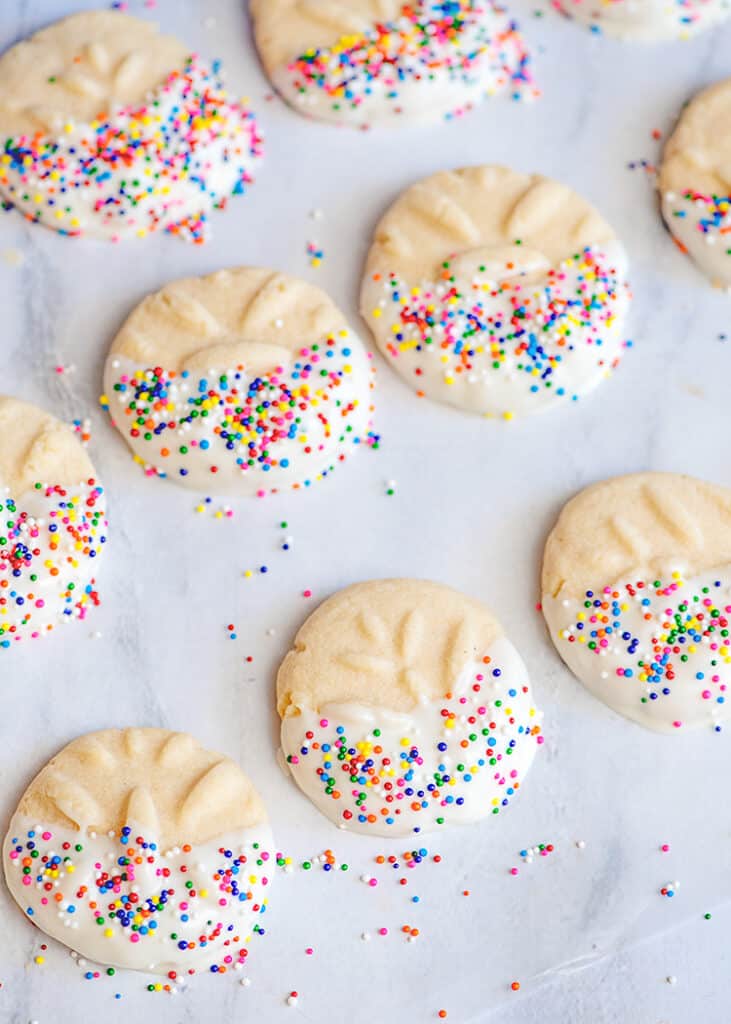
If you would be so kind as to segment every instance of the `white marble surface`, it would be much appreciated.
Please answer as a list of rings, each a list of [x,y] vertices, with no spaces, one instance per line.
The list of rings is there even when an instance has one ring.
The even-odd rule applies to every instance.
[[[256,189],[213,220],[214,239],[201,250],[164,237],[116,248],[60,238],[9,213],[0,217],[0,293],[3,315],[3,390],[42,403],[62,418],[93,417],[93,453],[109,491],[113,536],[99,575],[104,605],[90,621],[45,644],[28,644],[1,657],[0,818],[5,822],[26,782],[54,751],[81,731],[112,725],[151,724],[190,730],[208,745],[240,758],[269,804],[279,846],[299,861],[328,847],[352,865],[348,876],[298,872],[275,879],[266,938],[253,944],[247,989],[234,978],[201,978],[175,997],[148,994],[143,977],[131,973],[88,983],[62,948],[51,945],[43,968],[33,964],[41,939],[0,889],[0,1020],[15,1024],[102,1021],[286,1020],[431,1021],[442,1006],[452,1022],[727,1022],[729,807],[729,734],[658,737],[619,719],[590,698],[559,663],[535,610],[541,544],[561,503],[578,488],[604,475],[651,468],[686,471],[731,485],[724,440],[727,433],[731,308],[675,250],[659,222],[650,180],[627,162],[658,155],[652,129],[668,130],[683,101],[702,85],[730,72],[731,27],[686,44],[634,47],[597,39],[551,14],[534,18],[535,0],[514,0],[534,47],[544,99],[530,108],[496,100],[458,124],[365,135],[306,123],[272,101],[251,48],[244,7],[236,0],[159,0],[153,15],[206,54],[223,58],[232,85],[250,95],[268,139]],[[374,221],[405,183],[444,166],[498,160],[562,178],[599,204],[629,246],[636,299],[629,330],[637,345],[613,380],[577,407],[514,424],[487,423],[419,401],[383,366],[378,397],[382,451],[364,454],[308,495],[235,503],[233,519],[222,522],[194,514],[195,495],[141,476],[96,406],[105,349],[125,314],[146,292],[175,277],[249,261],[301,274],[326,287],[353,316],[360,264]],[[274,670],[300,622],[318,599],[357,579],[395,574],[433,576],[486,600],[499,614],[524,655],[545,713],[548,740],[520,799],[499,820],[424,842],[444,863],[414,871],[405,891],[384,871],[375,890],[357,880],[388,843],[340,835],[309,806],[278,768],[272,695]],[[63,0],[2,0],[1,46],[84,4]],[[552,841],[556,852],[509,877],[522,846]],[[321,270],[309,269],[304,247],[313,239],[327,251]],[[289,520],[293,551],[279,551],[281,519]],[[407,943],[398,930],[405,922],[421,928],[418,943]],[[681,886],[673,901],[657,895],[662,885],[677,878]],[[383,925],[391,934],[364,944],[359,935]],[[242,570],[263,564],[270,573],[245,581]],[[284,1003],[292,988],[301,994],[296,1010]],[[238,640],[227,640],[227,623],[236,624]],[[57,376],[58,362],[75,368]]]

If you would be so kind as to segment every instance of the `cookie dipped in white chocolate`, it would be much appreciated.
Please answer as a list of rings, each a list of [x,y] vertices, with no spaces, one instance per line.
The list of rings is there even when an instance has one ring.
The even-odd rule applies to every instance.
[[[553,0],[553,5],[562,13],[588,25],[595,31],[618,37],[625,40],[650,42],[663,40],[686,39],[717,24],[731,15],[731,3],[727,0]]]
[[[361,311],[384,357],[418,394],[483,416],[509,418],[576,401],[610,375],[625,349],[624,323],[630,301],[625,250],[610,227],[586,201],[558,182],[492,165],[439,173],[408,188],[381,219],[368,257],[361,292]]]
[[[568,666],[591,692],[615,711],[654,731],[672,733],[683,728],[718,727],[731,713],[731,646],[728,641],[731,612],[731,490],[675,474],[647,473],[607,480],[584,490],[565,506],[547,542],[543,566],[542,605],[553,643]]]
[[[346,457],[374,440],[371,434],[373,372],[369,353],[325,292],[302,281],[269,270],[240,268],[175,282],[145,299],[131,314],[114,341],[106,364],[104,404],[145,472],[208,493],[259,495],[279,490],[304,488],[328,475]]]
[[[73,742],[51,760],[29,787],[11,821],[2,852],[9,891],[26,915],[40,930],[96,962],[159,973],[243,964],[260,916],[264,912],[275,860],[272,838],[261,801],[236,763],[204,750],[188,735],[156,729],[125,729],[88,734]]]
[[[4,158],[0,165],[0,193],[29,219],[64,234],[116,241],[165,230],[195,241],[204,241],[208,215],[251,183],[253,169],[261,154],[261,140],[251,112],[224,90],[217,64],[208,64],[173,38],[160,35],[154,25],[113,10],[79,13],[55,23],[13,47],[0,57],[0,128],[4,142]]]
[[[279,671],[277,683],[278,710],[282,718],[282,749],[295,781],[317,808],[341,828],[372,835],[407,836],[454,824],[466,824],[500,813],[519,790],[541,742],[541,713],[534,707],[525,665],[495,619],[481,604],[449,588],[423,580],[377,580],[349,587],[330,598],[304,623]]]
[[[91,609],[100,602],[95,580],[97,562],[107,540],[106,501],[94,467],[72,429],[33,405],[0,395],[0,603],[0,654],[23,640],[50,636],[62,626],[85,618]]]
[[[537,95],[530,71],[530,56],[511,14],[495,0],[418,0],[413,4],[397,0],[253,0],[251,5],[257,46],[267,73],[281,96],[297,111],[311,117],[358,127],[457,116],[485,98],[505,91],[516,97]]]
[[[691,257],[715,286],[731,290],[731,79],[726,79],[700,92],[685,108],[665,148],[658,182],[664,220],[680,250]]]

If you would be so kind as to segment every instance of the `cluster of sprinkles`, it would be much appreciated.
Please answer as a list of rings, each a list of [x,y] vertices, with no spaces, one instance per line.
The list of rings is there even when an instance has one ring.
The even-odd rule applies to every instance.
[[[30,221],[42,221],[66,236],[81,236],[85,231],[100,232],[116,241],[126,234],[142,237],[161,228],[197,243],[204,241],[208,209],[223,206],[230,195],[242,193],[251,180],[250,167],[262,155],[262,142],[253,116],[244,105],[229,99],[218,77],[218,64],[209,67],[192,55],[183,68],[172,72],[148,102],[99,114],[89,125],[66,122],[58,136],[42,131],[6,140],[0,154],[0,188]]]
[[[481,89],[486,95],[509,89],[516,100],[538,95],[531,71],[531,59],[517,26],[493,0],[423,0],[415,3],[404,3],[399,16],[391,21],[380,22],[367,32],[343,36],[333,47],[307,50],[288,66],[289,83],[300,102],[306,104],[309,99],[323,99],[335,116],[362,112],[365,118],[373,101],[385,103],[395,113],[400,114],[412,88],[443,82]],[[462,110],[446,115],[450,118]]]
[[[72,619],[85,619],[90,607],[100,604],[90,566],[106,542],[106,519],[102,500],[103,490],[92,477],[80,488],[73,488],[36,484],[31,493],[21,501],[0,494],[0,650],[26,637],[37,638],[48,634],[59,624]],[[33,507],[33,514],[23,506]]]
[[[311,267],[316,269],[320,267],[324,261],[325,255],[324,251],[321,246],[314,242],[308,242],[307,247],[307,254],[309,259],[309,263]]]
[[[611,658],[611,668],[617,678],[637,680],[637,701],[647,704],[670,696],[675,686],[692,687],[698,699],[712,707],[725,704],[731,654],[729,639],[729,620],[731,605],[728,601],[728,589],[719,578],[699,587],[683,580],[680,572],[673,572],[670,581],[641,581],[585,591],[582,610],[575,615],[575,621],[558,635],[563,642],[583,645],[598,657]],[[684,723],[675,720],[674,725],[678,729]],[[679,671],[682,678],[675,684]]]
[[[482,386],[507,375],[524,381],[527,396],[549,393],[575,401],[579,396],[561,383],[574,351],[589,348],[595,355],[596,365],[609,371],[617,365],[618,357],[605,354],[617,325],[618,315],[628,293],[626,284],[600,251],[588,247],[548,271],[541,285],[522,283],[520,277],[499,281],[488,279],[486,266],[478,265],[471,280],[455,275],[448,260],[442,265],[441,282],[431,285],[408,287],[393,274],[374,274],[374,282],[381,284],[385,295],[370,312],[375,321],[387,316],[392,336],[386,347],[392,360],[411,362],[419,396],[427,394],[432,374],[447,388],[459,384]]]
[[[209,514],[211,518],[219,521],[232,519],[234,516],[234,510],[229,504],[214,505],[214,499],[210,496],[205,496],[195,507],[195,512],[200,515],[203,514]]]
[[[188,477],[192,463],[213,479],[222,468],[237,475],[281,473],[295,477],[290,484],[295,490],[327,475],[334,469],[333,449],[340,449],[335,456],[337,463],[346,460],[345,448],[362,444],[377,448],[378,436],[369,431],[364,438],[358,425],[366,415],[358,398],[352,393],[356,380],[349,332],[344,329],[336,335],[297,350],[291,365],[252,375],[241,365],[231,370],[214,372],[207,377],[196,377],[187,370],[171,371],[159,366],[126,369],[121,359],[115,362],[116,379],[111,396],[103,395],[100,400],[127,437],[147,475]],[[300,460],[316,463],[311,474],[301,483]],[[263,487],[256,493],[263,497],[268,491]]]
[[[87,448],[91,440],[91,422],[90,418],[86,417],[83,419],[74,419],[71,424],[72,429],[82,447]]]
[[[203,871],[196,848],[186,844],[167,851],[127,827],[102,835],[78,833],[73,841],[54,828],[38,825],[11,839],[7,852],[6,870],[19,875],[27,894],[25,912],[30,919],[54,914],[73,927],[91,927],[104,940],[129,943],[134,946],[163,942],[170,949],[161,959],[185,962],[187,958],[202,951],[210,957],[210,972],[220,974],[246,961],[248,934],[239,935],[236,919],[244,906],[257,916],[266,911],[265,889],[269,882],[268,863],[272,855],[255,841],[246,852],[237,852],[222,846],[215,852],[214,862]],[[147,894],[139,890],[151,882],[153,890]],[[257,922],[252,931],[263,935],[264,930]],[[175,981],[178,973],[171,969],[167,978]],[[192,965],[186,973],[196,973]]]
[[[668,0],[663,6],[663,14],[673,14],[678,30],[680,39],[689,38],[690,30],[703,20],[715,0]],[[600,18],[602,10],[605,4],[596,0],[551,0],[552,6],[561,13],[571,15],[583,4],[585,9],[590,6],[592,17]],[[632,0],[611,0],[610,8],[621,9],[621,4],[626,4],[631,15],[635,14],[635,5]],[[598,34],[602,33],[601,21],[592,21],[590,25],[591,31]]]
[[[279,522],[279,529],[283,532],[278,542],[278,550],[283,553],[289,552],[293,549],[294,540],[293,536],[287,532],[289,528],[289,524],[285,519]],[[264,563],[253,568],[249,567],[242,572],[245,579],[251,579],[258,576],[264,576],[268,574],[270,570],[270,566]]]
[[[731,196],[722,196],[710,195],[687,189],[681,196],[682,204],[673,209],[671,215],[673,221],[678,222],[692,221],[692,227],[704,239],[706,244],[714,247],[718,253],[729,257],[729,263],[731,267]],[[674,235],[674,241],[683,253],[687,253],[687,246]],[[665,197],[667,202],[673,203],[676,197],[669,192]],[[669,226],[673,231],[673,222]]]
[[[556,850],[553,843],[540,843],[533,846],[524,848],[519,851],[519,855],[524,865],[531,865],[536,858],[543,858],[547,857]],[[518,867],[513,866],[509,872],[511,876],[517,876],[519,872]]]
[[[660,895],[666,898],[673,898],[678,890],[679,886],[679,882],[676,880],[668,882],[659,889]]]
[[[413,815],[417,832],[421,818],[429,818],[425,825],[443,825],[450,819],[450,811],[460,811],[481,775],[497,791],[484,809],[496,815],[506,806],[522,784],[518,772],[510,763],[520,737],[542,744],[541,728],[533,719],[535,712],[531,707],[525,721],[517,720],[511,700],[528,694],[528,687],[507,689],[506,700],[491,697],[491,686],[503,673],[487,655],[483,659],[484,670],[475,673],[467,696],[455,696],[451,691],[433,705],[434,741],[406,734],[397,739],[398,751],[383,743],[382,728],[368,729],[365,734],[352,735],[346,726],[321,716],[313,729],[307,729],[297,752],[287,754],[287,761],[295,771],[306,770],[315,774],[322,796],[338,805],[340,822],[366,826],[393,826]]]

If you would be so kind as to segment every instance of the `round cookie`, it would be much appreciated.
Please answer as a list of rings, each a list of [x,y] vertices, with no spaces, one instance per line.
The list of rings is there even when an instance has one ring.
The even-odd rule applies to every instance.
[[[0,600],[0,652],[27,638],[46,637],[63,624],[86,618],[90,608],[100,603],[95,581],[96,561],[106,543],[107,527],[104,494],[91,461],[70,428],[35,406],[0,395]]]
[[[610,707],[643,726],[661,732],[673,732],[683,727],[716,726],[731,714],[727,689],[731,681],[731,647],[727,640],[731,599],[731,490],[685,476],[660,473],[643,473],[606,480],[582,491],[565,506],[547,542],[543,565],[542,606],[552,639],[564,661],[587,688]]]
[[[727,0],[553,0],[553,4],[560,12],[587,24],[595,31],[629,40],[652,41],[671,39],[685,39],[718,23],[731,15],[731,3]]]
[[[262,148],[256,124],[246,106],[226,95],[216,64],[209,65],[174,38],[160,35],[152,23],[110,10],[81,13],[62,19],[9,49],[0,58],[0,133],[5,147],[0,165],[0,193],[30,220],[42,223],[62,234],[113,240],[144,236],[160,228],[202,242],[209,212],[245,189]]]
[[[388,363],[423,396],[475,413],[509,419],[579,398],[600,383],[618,363],[624,348],[623,326],[630,299],[625,251],[612,230],[592,206],[567,187],[548,179],[495,166],[482,166],[438,173],[408,188],[380,220],[367,260],[361,295],[361,311]]]
[[[325,476],[361,444],[374,441],[369,433],[373,371],[368,353],[329,297],[321,290],[300,280],[265,269],[239,268],[175,282],[145,299],[132,313],[113,342],[106,364],[103,403],[148,475],[157,475],[206,492],[251,495],[307,486]]]
[[[263,804],[246,776],[234,761],[203,749],[191,736],[159,729],[136,728],[89,733],[73,741],[46,765],[26,790],[11,820],[4,846],[4,869],[10,893],[30,920],[42,931],[92,960],[113,966],[165,973],[174,969],[188,971],[243,962],[259,915],[264,913],[274,862],[274,847]]]
[[[500,812],[520,788],[542,738],[540,712],[534,707],[525,666],[494,616],[479,602],[442,585],[422,580],[375,580],[348,587],[324,602],[302,626],[277,675],[277,707],[282,720],[281,747],[297,784],[321,812],[341,828],[373,835],[406,836],[447,825],[469,823]]]
[[[716,286],[731,289],[731,78],[709,87],[698,94],[684,110],[676,128],[666,145],[659,177],[659,184],[663,217],[678,247],[692,258]]]
[[[257,46],[266,71],[281,96],[299,112],[318,119],[359,126],[410,119],[452,118],[487,96],[509,90],[515,97],[537,95],[530,72],[530,59],[522,37],[506,10],[492,0],[421,0],[411,4],[401,0],[251,0]]]

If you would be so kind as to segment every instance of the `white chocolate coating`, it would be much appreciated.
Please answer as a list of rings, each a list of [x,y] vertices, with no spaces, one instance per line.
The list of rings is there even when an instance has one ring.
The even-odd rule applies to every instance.
[[[307,708],[282,720],[282,748],[296,782],[318,809],[341,828],[372,835],[408,836],[455,824],[468,824],[497,813],[507,805],[523,783],[540,742],[541,713],[533,706],[526,669],[515,648],[504,636],[494,642],[483,660],[465,665],[450,694],[439,700],[424,700],[406,713],[367,704],[325,704],[318,710]]]
[[[99,599],[95,582],[97,562],[108,537],[104,493],[91,462],[71,429],[41,410],[26,403],[0,396],[0,433],[3,439],[0,454],[0,653],[25,639],[47,637],[61,626],[84,618]]]
[[[16,498],[0,492],[0,538],[7,538],[8,544],[0,550],[0,650],[9,648],[25,638],[39,639],[68,623],[85,619],[90,609],[99,602],[95,583],[96,561],[106,537],[106,523],[102,491],[99,485],[82,482],[75,487],[49,487],[25,492]]]
[[[588,592],[582,600],[544,596],[543,609],[553,641],[567,665],[595,696],[624,716],[654,731],[672,733],[681,728],[715,727],[731,716],[731,646],[725,636],[731,614],[731,564],[689,578],[678,568],[669,571],[657,588],[654,580],[627,580]]]
[[[731,78],[706,88],[693,98],[683,111],[676,127],[666,145],[660,170],[658,186],[660,191],[663,219],[680,249],[692,258],[715,286],[731,289]]]
[[[456,116],[484,98],[505,91],[528,96],[535,94],[529,70],[530,59],[524,43],[508,12],[492,0],[459,0],[445,5],[441,0],[419,0],[411,5],[398,0],[254,0],[252,7],[257,45],[271,80],[283,98],[299,112],[318,119],[357,126],[391,123],[406,119],[431,119]]]
[[[266,907],[269,886],[276,862],[271,832],[266,824],[231,832],[204,843],[177,845],[165,849],[140,827],[131,823],[129,835],[74,830],[55,825],[47,827],[19,813],[12,818],[4,846],[5,875],[10,892],[25,914],[41,931],[98,963],[165,974],[174,969],[185,971],[244,962],[247,946]]]
[[[554,6],[561,12],[591,26],[593,30],[603,32],[627,40],[652,41],[688,38],[713,26],[731,15],[731,5],[728,0],[553,0]]]

